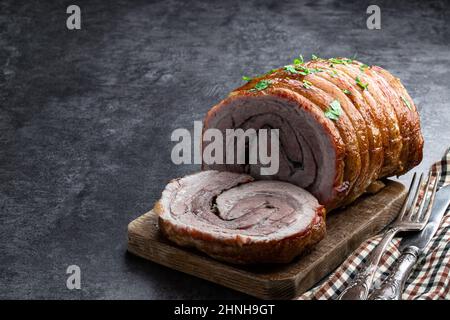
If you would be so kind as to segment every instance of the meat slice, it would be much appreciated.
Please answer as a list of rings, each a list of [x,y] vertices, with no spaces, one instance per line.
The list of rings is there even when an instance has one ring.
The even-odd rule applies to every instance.
[[[220,164],[204,164],[203,168],[209,170],[219,170],[250,174],[258,179],[268,179],[286,181],[308,190],[323,204],[330,208],[335,208],[348,192],[350,182],[348,180],[349,176],[357,176],[353,172],[358,169],[359,160],[354,157],[349,157],[345,150],[353,150],[355,144],[346,144],[335,124],[324,116],[322,108],[297,92],[281,85],[275,85],[262,94],[245,91],[234,94],[217,105],[209,111],[204,122],[204,130],[211,128],[219,129],[226,137],[226,128],[258,129],[267,127],[280,129],[280,141],[279,170],[277,174],[270,176],[260,176],[258,165]],[[352,173],[344,172],[346,162]]]
[[[167,185],[154,209],[159,216],[159,226],[165,236],[179,245],[194,247],[217,259],[238,264],[261,263],[287,263],[322,239],[325,233],[325,210],[310,193],[292,184],[279,181],[254,181],[250,175],[227,172],[222,172],[210,170],[173,180]]]

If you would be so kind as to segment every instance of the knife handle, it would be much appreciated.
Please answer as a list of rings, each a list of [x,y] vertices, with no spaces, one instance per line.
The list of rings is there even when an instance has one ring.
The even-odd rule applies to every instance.
[[[413,247],[409,247],[404,251],[395,264],[388,278],[384,281],[379,289],[375,289],[369,297],[369,300],[400,300],[404,289],[404,285],[417,261],[419,253],[417,249]]]
[[[373,281],[376,272],[378,268],[378,264],[388,245],[399,230],[397,227],[389,229],[385,234],[379,243],[369,256],[366,264],[359,269],[357,274],[353,280],[343,291],[337,298],[339,300],[366,300],[369,294]]]

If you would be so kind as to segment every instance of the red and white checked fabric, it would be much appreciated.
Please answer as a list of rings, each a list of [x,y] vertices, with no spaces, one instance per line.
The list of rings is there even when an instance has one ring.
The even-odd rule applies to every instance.
[[[450,207],[449,207],[436,234],[426,249],[426,253],[420,257],[405,285],[405,290],[402,296],[403,300],[450,299]],[[323,299],[336,299],[342,291],[350,282],[354,277],[360,265],[364,264],[369,254],[381,239],[381,234],[368,240],[361,245],[352,254],[328,279],[318,286],[300,296],[298,300]],[[389,269],[400,255],[398,248],[401,239],[397,238],[390,243],[387,251],[381,259],[379,268],[376,276],[375,287],[379,286],[384,279],[388,276]],[[441,177],[440,187],[450,184],[450,147],[446,152],[442,160],[436,163],[432,166],[432,170],[441,171]]]

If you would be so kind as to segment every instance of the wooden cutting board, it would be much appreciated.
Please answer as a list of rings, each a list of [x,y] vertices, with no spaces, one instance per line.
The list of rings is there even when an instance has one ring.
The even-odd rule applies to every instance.
[[[380,231],[393,220],[400,208],[406,192],[402,184],[392,181],[387,181],[386,186],[378,194],[363,196],[352,205],[344,209],[333,211],[327,218],[327,235],[311,252],[298,258],[289,264],[285,265],[243,266],[233,265],[217,261],[197,251],[180,247],[166,240],[159,232],[157,216],[151,211],[131,222],[128,227],[128,251],[139,256],[157,263],[213,282],[263,299],[290,299],[298,296],[313,286],[342,263],[351,252],[355,249],[366,239]]]

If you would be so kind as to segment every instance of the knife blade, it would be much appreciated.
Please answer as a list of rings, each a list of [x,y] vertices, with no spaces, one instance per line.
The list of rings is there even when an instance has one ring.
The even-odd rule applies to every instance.
[[[436,194],[434,205],[429,219],[427,224],[422,231],[403,237],[398,250],[404,252],[407,248],[412,247],[416,248],[420,255],[431,240],[435,234],[448,207],[450,203],[450,185],[442,187]]]
[[[413,268],[418,258],[424,251],[438,229],[442,219],[450,203],[450,185],[440,188],[436,195],[435,200],[431,215],[427,224],[422,231],[405,236],[400,243],[399,249],[402,254],[397,261],[391,273],[388,277],[382,284],[380,288],[376,289],[369,297],[370,300],[399,300],[403,291],[403,287]]]

